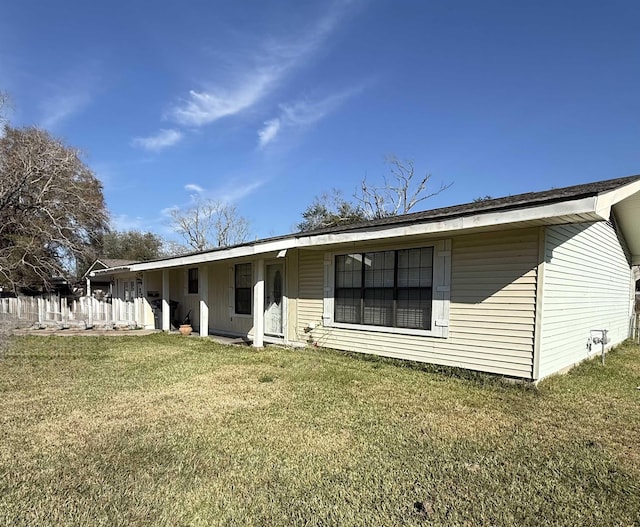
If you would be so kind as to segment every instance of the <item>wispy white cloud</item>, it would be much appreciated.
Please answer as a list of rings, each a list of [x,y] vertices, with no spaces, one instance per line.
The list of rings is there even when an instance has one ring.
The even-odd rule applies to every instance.
[[[279,134],[286,130],[306,128],[325,118],[339,107],[349,98],[360,92],[364,88],[360,86],[313,101],[306,99],[280,105],[280,114],[276,118],[266,121],[264,127],[258,131],[258,147],[263,148],[275,141]]]
[[[200,186],[196,184],[191,183],[184,185],[184,189],[188,191],[199,193],[199,194],[204,192],[204,189]]]
[[[126,214],[118,214],[116,215],[112,215],[110,220],[111,228],[118,231],[141,230],[145,230],[147,223],[142,217],[132,217]]]
[[[183,188],[190,194],[188,198],[183,204],[175,204],[160,210],[163,216],[170,216],[173,211],[191,205],[203,198],[209,198],[217,201],[228,202],[236,202],[249,195],[262,186],[267,181],[263,180],[243,181],[237,178],[233,178],[226,184],[218,187],[210,188],[205,188],[197,184],[191,183],[185,184]]]
[[[146,137],[136,137],[131,142],[132,146],[146,150],[156,152],[176,144],[183,139],[183,133],[174,129],[160,129],[158,133],[154,135]]]
[[[279,118],[275,118],[265,122],[264,125],[265,125],[262,129],[258,131],[259,141],[259,146],[262,148],[275,139],[279,131],[281,126],[281,122]]]
[[[264,71],[247,74],[232,89],[218,88],[208,92],[190,91],[189,98],[173,108],[169,114],[169,118],[184,126],[200,126],[208,124],[224,117],[236,114],[250,107],[265,95],[278,77],[278,73],[271,71]]]
[[[178,210],[181,208],[177,205],[171,205],[173,206],[166,207],[161,209],[160,212],[162,216],[169,217],[173,211]]]
[[[64,93],[48,97],[41,101],[39,106],[42,114],[39,125],[46,129],[53,129],[65,120],[84,109],[91,102],[91,95],[87,92],[77,92],[75,93]]]
[[[254,180],[256,181],[243,182],[235,181],[230,184],[215,191],[215,195],[223,201],[230,202],[235,202],[240,200],[251,194],[262,186],[267,182],[264,180]]]
[[[223,82],[214,82],[204,90],[191,90],[187,98],[182,100],[168,111],[165,117],[182,125],[199,127],[213,122],[224,117],[236,114],[251,107],[271,92],[291,69],[309,59],[324,43],[345,15],[349,6],[350,2],[337,2],[314,26],[303,31],[299,37],[286,39],[272,39],[263,43],[261,49],[249,56],[238,66],[233,64],[231,76]]]
[[[70,70],[62,71],[57,75],[55,81],[44,79],[38,79],[38,85],[44,88],[46,95],[42,96],[35,106],[39,115],[37,119],[38,124],[44,128],[53,129],[59,126],[65,121],[84,110],[93,100],[100,89],[99,83],[101,66],[98,61],[91,60],[85,63],[80,64]]]

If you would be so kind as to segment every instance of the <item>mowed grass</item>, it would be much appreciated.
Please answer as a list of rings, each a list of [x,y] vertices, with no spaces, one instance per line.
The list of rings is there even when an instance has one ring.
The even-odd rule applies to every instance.
[[[292,350],[271,347],[259,351],[174,335],[117,338],[21,337],[0,358],[0,526],[228,526],[341,525],[347,526],[490,525],[640,525],[640,348],[625,345],[610,353],[603,369],[597,360],[586,363],[564,376],[551,378],[537,387],[506,383],[494,377],[426,367],[314,349]]]

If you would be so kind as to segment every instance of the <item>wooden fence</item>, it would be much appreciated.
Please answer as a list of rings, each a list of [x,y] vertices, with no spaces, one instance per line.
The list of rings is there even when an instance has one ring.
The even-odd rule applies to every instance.
[[[82,297],[72,300],[54,295],[40,297],[34,297],[0,298],[0,320],[14,321],[23,325],[69,327],[119,326],[124,325],[136,327],[141,326],[141,298],[126,302],[116,299],[112,302],[91,297]]]

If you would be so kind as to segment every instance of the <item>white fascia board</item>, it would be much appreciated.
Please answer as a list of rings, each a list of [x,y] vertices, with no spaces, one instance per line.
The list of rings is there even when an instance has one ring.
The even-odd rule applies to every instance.
[[[597,196],[595,209],[596,213],[608,219],[610,218],[611,207],[616,204],[633,195],[640,192],[640,180],[636,181],[615,189],[601,194]]]
[[[93,274],[94,268],[99,261],[100,260],[96,260],[90,267],[83,275],[82,278],[85,278],[89,276],[93,276]]]
[[[134,271],[130,268],[133,266],[120,266],[122,267],[117,267],[101,269],[100,270],[92,271],[89,275],[90,277],[94,277],[103,275],[107,275],[120,273]]]
[[[437,234],[483,227],[494,226],[580,214],[589,214],[594,216],[594,221],[606,219],[595,214],[595,197],[589,197],[578,200],[508,211],[486,213],[425,223],[384,228],[368,231],[362,231],[303,237],[298,240],[298,247],[326,245],[362,241],[367,241],[423,234]]]
[[[594,216],[594,221],[608,219],[597,215],[595,209],[596,197],[589,197],[582,199],[507,211],[482,213],[476,215],[433,221],[427,221],[409,225],[378,227],[373,229],[295,237],[263,242],[258,241],[254,244],[173,258],[160,261],[131,264],[128,269],[133,272],[189,266],[218,261],[261,255],[272,252],[277,253],[282,250],[386,239],[423,234],[437,234],[476,228],[509,224],[579,214],[589,214]]]
[[[259,241],[254,244],[215,251],[173,258],[161,261],[151,262],[144,262],[137,264],[132,264],[129,268],[133,271],[141,271],[188,266],[217,261],[253,256],[271,252],[277,253],[280,251],[296,247],[296,238],[288,238],[286,239],[262,242]]]

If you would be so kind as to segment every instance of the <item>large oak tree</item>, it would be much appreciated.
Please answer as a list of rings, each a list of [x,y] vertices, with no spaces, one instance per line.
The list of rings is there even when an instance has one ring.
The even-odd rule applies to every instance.
[[[66,276],[75,269],[77,260],[85,260],[94,254],[95,246],[108,228],[108,214],[105,206],[101,182],[83,162],[78,151],[43,130],[34,127],[16,128],[6,125],[0,141],[0,286],[16,291],[21,288],[46,288],[55,276]]]

